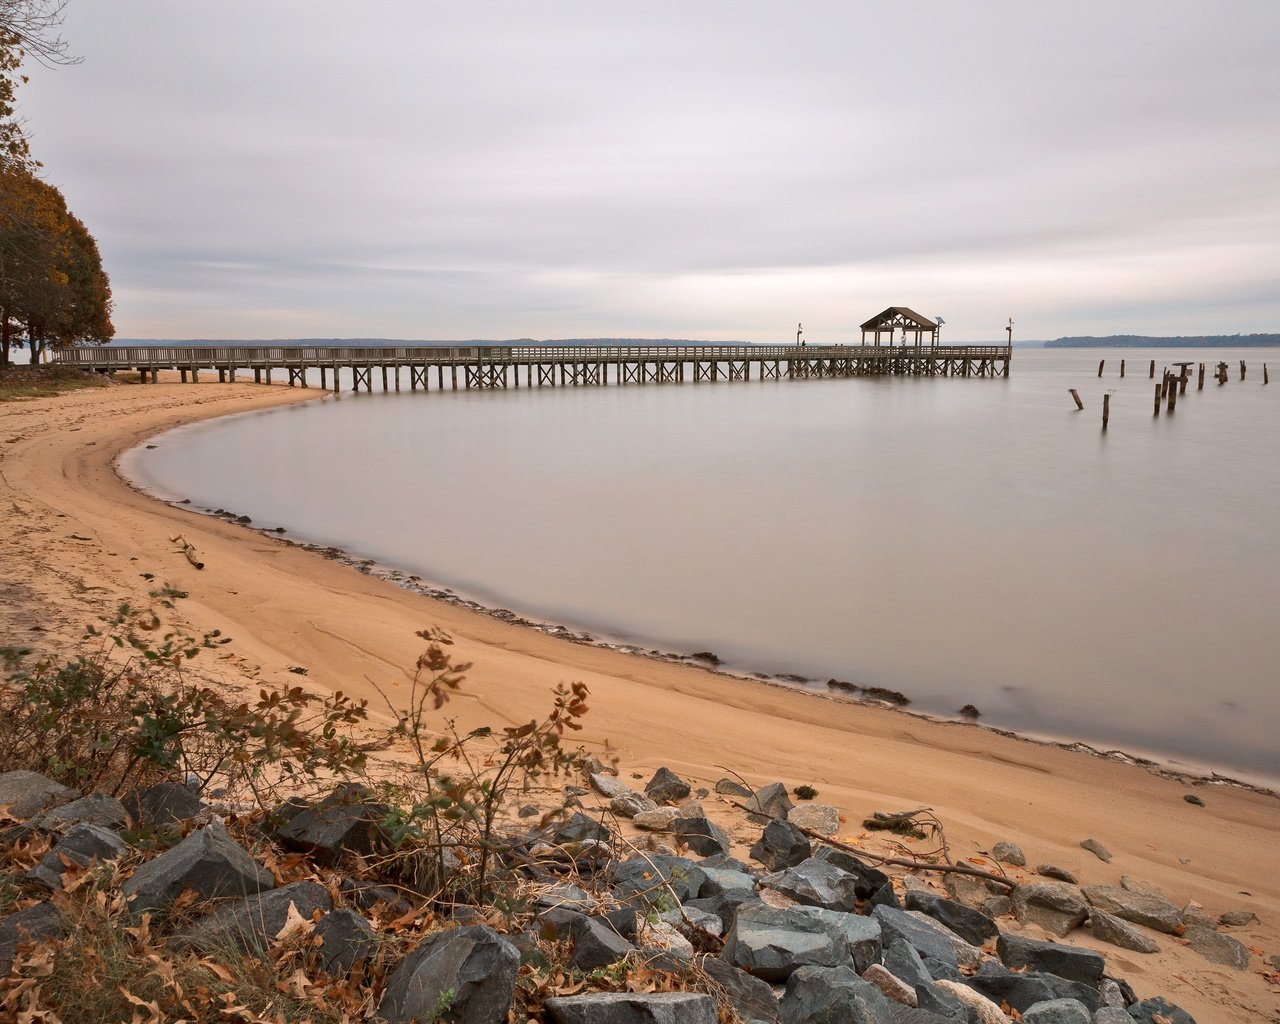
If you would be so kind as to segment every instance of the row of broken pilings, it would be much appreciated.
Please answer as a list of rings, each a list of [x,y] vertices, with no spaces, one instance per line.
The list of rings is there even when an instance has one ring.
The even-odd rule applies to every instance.
[[[1190,378],[1191,361],[1174,363],[1180,372],[1175,375],[1168,367],[1164,368],[1161,381],[1154,388],[1154,416],[1160,416],[1162,404],[1166,404],[1168,415],[1175,412],[1178,395],[1185,394]],[[1229,382],[1229,363],[1220,360],[1216,365],[1214,377],[1221,386]],[[1109,422],[1111,391],[1103,395],[1102,414],[1102,427],[1104,431],[1108,428]],[[1200,361],[1199,365],[1197,390],[1203,390],[1205,382],[1206,363]],[[1069,388],[1068,391],[1079,410],[1083,411],[1084,403],[1077,388]],[[1244,381],[1247,375],[1247,363],[1242,358],[1239,362],[1239,380]],[[1267,363],[1262,363],[1263,385],[1269,384],[1269,371]],[[1155,379],[1156,360],[1151,359],[1149,369],[1149,379]],[[1098,379],[1102,378],[1106,362],[1104,358],[1098,365]],[[1125,378],[1126,360],[1121,359],[1119,377]]]
[[[716,787],[760,829],[747,863],[732,856],[730,836],[707,817],[688,783],[662,768],[640,794],[595,765],[590,787],[676,844],[668,852],[640,851],[600,818],[581,812],[509,837],[504,858],[510,893],[524,898],[476,907],[452,900],[430,905],[404,890],[359,878],[387,811],[362,787],[342,786],[318,802],[289,801],[277,814],[246,823],[216,814],[186,787],[164,782],[124,797],[79,793],[29,771],[0,774],[0,802],[11,824],[0,833],[0,848],[46,849],[25,873],[23,906],[0,921],[0,992],[16,993],[64,947],[77,941],[68,907],[89,874],[123,862],[127,869],[106,877],[124,908],[120,928],[144,926],[172,955],[269,960],[291,943],[307,984],[350,994],[354,980],[365,1018],[403,1024],[413,1020],[500,1024],[514,1011],[555,1024],[706,1024],[731,1019],[787,1024],[935,1024],[950,1021],[1002,1024],[1016,1014],[1027,1024],[1192,1021],[1188,1014],[1158,997],[1140,1000],[1096,952],[1001,931],[997,911],[1058,930],[1102,914],[1039,882],[1026,887],[971,867],[956,876],[972,886],[939,895],[918,885],[896,886],[880,868],[798,821],[822,822],[828,809],[792,804],[781,783],[752,791],[726,779]],[[126,837],[148,834],[153,850],[141,852]],[[1128,914],[1125,897],[1113,897],[1109,912]]]

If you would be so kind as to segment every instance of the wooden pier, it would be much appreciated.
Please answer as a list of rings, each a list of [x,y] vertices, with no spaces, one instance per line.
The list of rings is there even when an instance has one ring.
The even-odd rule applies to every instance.
[[[1011,346],[943,345],[791,345],[509,346],[290,347],[89,346],[52,350],[52,362],[100,372],[135,371],[154,383],[160,371],[178,371],[183,382],[199,382],[201,373],[217,373],[219,381],[236,381],[239,374],[253,373],[253,381],[271,383],[275,374],[292,386],[309,387],[308,371],[318,372],[321,388],[339,390],[342,376],[353,391],[372,391],[376,379],[384,390],[422,390],[495,389],[638,384],[828,378],[890,375],[965,377],[1007,377],[1011,358]]]

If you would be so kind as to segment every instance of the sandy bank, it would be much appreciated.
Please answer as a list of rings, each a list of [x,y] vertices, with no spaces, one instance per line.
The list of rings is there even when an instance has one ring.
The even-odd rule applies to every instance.
[[[956,855],[975,854],[1001,838],[1020,842],[1032,863],[1052,862],[1078,870],[1089,883],[1115,883],[1126,873],[1161,886],[1176,901],[1195,899],[1213,914],[1245,906],[1263,922],[1234,934],[1269,955],[1280,952],[1279,800],[1255,793],[1213,786],[1195,787],[1207,807],[1185,803],[1188,786],[1144,770],[959,724],[937,723],[803,693],[739,682],[701,670],[574,644],[412,594],[332,560],[223,522],[176,509],[137,493],[116,475],[115,456],[161,429],[202,418],[307,399],[317,392],[239,384],[114,386],[0,407],[0,502],[6,535],[0,562],[0,620],[4,643],[48,648],[73,641],[86,623],[126,599],[142,603],[151,587],[143,572],[190,592],[180,609],[194,630],[220,629],[234,641],[202,668],[230,684],[297,681],[289,666],[306,666],[310,682],[378,700],[373,686],[402,682],[420,647],[414,631],[434,624],[454,634],[459,658],[475,662],[463,697],[453,706],[463,725],[526,721],[547,706],[547,691],[559,681],[584,680],[593,694],[585,735],[588,745],[613,744],[627,770],[646,772],[661,764],[710,786],[729,766],[754,782],[809,783],[848,817],[847,836],[870,811],[930,805],[945,823]],[[1213,965],[1169,939],[1164,952],[1149,958],[1098,945],[1141,994],[1163,993],[1206,1021],[1280,1020],[1280,999],[1260,975],[1261,958],[1246,975]],[[168,538],[183,532],[207,564],[202,572],[191,567]],[[1115,854],[1112,864],[1101,864],[1077,844],[1095,836]]]

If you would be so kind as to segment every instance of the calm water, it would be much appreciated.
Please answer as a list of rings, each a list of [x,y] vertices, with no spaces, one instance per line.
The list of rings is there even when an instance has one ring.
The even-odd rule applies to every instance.
[[[146,487],[251,516],[254,522],[414,572],[483,601],[622,639],[678,651],[712,650],[735,667],[888,687],[909,694],[916,709],[947,715],[972,702],[989,725],[1162,757],[1272,783],[1279,781],[1280,545],[1273,516],[1280,505],[1280,384],[1262,386],[1261,362],[1280,368],[1280,351],[1017,351],[1010,380],[872,379],[442,393],[360,394],[183,428],[130,455],[125,470]],[[1230,362],[1232,382],[1196,393],[1194,380],[1172,416],[1153,418],[1149,358],[1158,369],[1178,358]],[[1101,395],[1113,390],[1110,431],[1100,432]],[[1079,388],[1087,408],[1077,413],[1066,388]],[[1238,382],[1239,358],[1249,362],[1249,379]]]

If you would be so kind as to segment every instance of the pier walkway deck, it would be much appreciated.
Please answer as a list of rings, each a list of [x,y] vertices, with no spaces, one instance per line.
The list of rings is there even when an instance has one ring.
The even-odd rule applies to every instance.
[[[286,374],[289,386],[310,387],[307,371],[319,371],[321,388],[338,390],[341,370],[353,390],[372,391],[375,369],[380,371],[382,390],[401,390],[401,371],[406,371],[409,390],[530,387],[731,381],[888,375],[988,377],[1008,376],[1011,355],[1010,346],[951,345],[727,345],[569,346],[517,345],[359,347],[269,346],[204,347],[190,346],[89,346],[52,350],[52,362],[101,372],[138,371],[154,383],[159,370],[179,371],[182,381],[198,382],[201,372],[217,372],[220,381],[235,381],[238,372],[252,371],[256,382],[272,382],[273,372]]]

